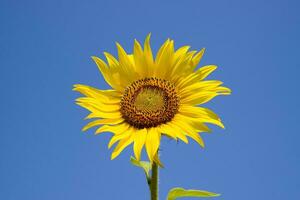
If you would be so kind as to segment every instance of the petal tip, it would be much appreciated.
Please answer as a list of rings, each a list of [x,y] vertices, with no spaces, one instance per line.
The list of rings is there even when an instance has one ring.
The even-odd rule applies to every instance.
[[[113,152],[111,155],[111,158],[109,159],[113,160],[120,154],[117,154]]]
[[[96,56],[91,56],[91,59],[95,61],[98,59],[100,59]]]
[[[146,37],[146,41],[149,41],[151,37],[151,32],[149,32]]]

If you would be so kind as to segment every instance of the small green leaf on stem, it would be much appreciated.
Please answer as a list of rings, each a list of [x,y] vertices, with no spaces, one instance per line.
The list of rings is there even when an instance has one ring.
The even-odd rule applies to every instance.
[[[167,200],[174,200],[181,197],[216,197],[221,195],[219,194],[218,194],[206,191],[200,190],[186,190],[183,188],[174,188],[170,190],[167,197]]]
[[[150,177],[149,172],[150,174],[151,167],[151,163],[146,161],[139,161],[137,160],[133,157],[131,157],[130,160],[132,164],[143,169],[148,179]]]

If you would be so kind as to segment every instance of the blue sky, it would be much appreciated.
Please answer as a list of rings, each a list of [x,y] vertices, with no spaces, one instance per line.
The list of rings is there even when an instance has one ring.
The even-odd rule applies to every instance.
[[[300,26],[299,1],[291,0],[242,1],[238,0],[147,1],[15,1],[1,0],[0,5],[0,72],[1,110],[0,121],[1,125],[0,146],[0,199],[11,200],[90,200],[94,199],[113,200],[126,199],[135,200],[148,199],[148,190],[142,171],[130,165],[129,160],[132,151],[130,147],[114,161],[110,161],[111,150],[106,149],[111,135],[107,133],[100,136],[94,136],[91,131],[84,133],[80,131],[86,122],[82,119],[88,112],[74,104],[74,99],[79,95],[71,91],[73,83],[83,83],[104,89],[108,88],[90,57],[106,51],[116,54],[115,41],[119,41],[129,53],[132,49],[134,37],[142,41],[150,31],[152,35],[152,45],[155,50],[169,37],[175,40],[176,46],[189,45],[198,50],[205,46],[207,50],[201,64],[216,64],[220,67],[210,78],[223,80],[233,91],[233,95],[226,97],[219,97],[206,105],[221,116],[226,126],[225,130],[211,126],[214,134],[204,134],[206,148],[202,149],[192,141],[187,145],[164,139],[162,143],[162,160],[166,167],[161,172],[160,195],[163,200],[169,189],[177,186],[207,190],[222,193],[221,197],[215,198],[225,200],[265,200],[300,199],[299,188],[300,183],[299,114],[299,66]]]

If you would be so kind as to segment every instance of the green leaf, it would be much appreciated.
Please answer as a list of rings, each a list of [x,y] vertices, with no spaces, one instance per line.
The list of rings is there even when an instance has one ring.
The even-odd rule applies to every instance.
[[[200,190],[186,190],[183,188],[174,188],[170,190],[167,197],[167,200],[174,200],[181,197],[216,197],[221,195],[219,194],[218,194],[206,191]]]
[[[151,169],[151,163],[146,161],[139,161],[137,160],[133,157],[131,157],[130,160],[132,164],[143,169],[148,179],[150,177],[149,173]]]

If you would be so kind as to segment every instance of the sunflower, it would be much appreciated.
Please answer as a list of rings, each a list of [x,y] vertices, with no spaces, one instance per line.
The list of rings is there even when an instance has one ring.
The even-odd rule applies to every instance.
[[[204,53],[204,48],[200,51],[189,51],[190,46],[183,46],[176,50],[174,48],[174,40],[167,39],[158,51],[154,59],[150,44],[150,34],[146,37],[143,48],[137,40],[134,40],[133,54],[127,54],[120,44],[116,42],[118,53],[118,59],[106,52],[104,52],[107,62],[97,57],[93,56],[92,58],[97,65],[105,80],[112,88],[104,91],[90,86],[79,84],[74,85],[74,91],[78,91],[85,96],[76,99],[76,103],[90,111],[90,113],[85,119],[94,119],[83,128],[83,132],[95,126],[100,126],[95,132],[96,135],[104,132],[111,132],[113,135],[108,145],[109,149],[117,143],[111,155],[111,159],[116,158],[125,148],[133,143],[133,149],[136,159],[140,160],[142,148],[145,146],[150,162],[157,161],[157,154],[160,144],[161,136],[165,136],[188,143],[188,138],[195,140],[200,146],[204,147],[204,143],[199,133],[204,132],[211,132],[206,123],[214,124],[223,128],[224,127],[219,117],[210,109],[198,106],[211,100],[218,95],[227,95],[232,92],[229,88],[222,86],[222,82],[217,80],[203,80],[218,67],[214,65],[209,65],[196,69]]]

